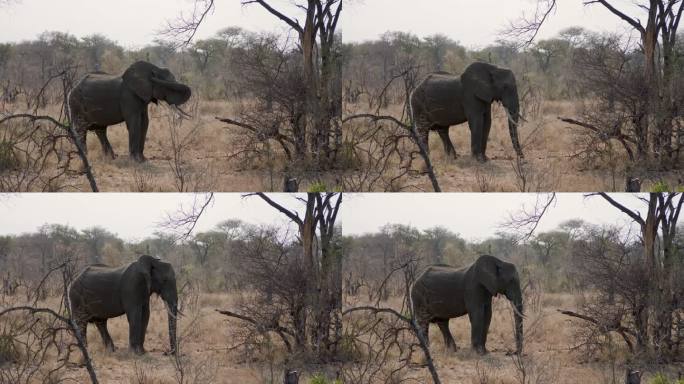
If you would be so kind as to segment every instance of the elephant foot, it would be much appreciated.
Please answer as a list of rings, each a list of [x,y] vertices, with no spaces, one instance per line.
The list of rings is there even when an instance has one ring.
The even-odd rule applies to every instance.
[[[488,354],[488,353],[487,349],[483,346],[475,346],[474,348],[477,354],[482,355],[482,356]]]
[[[451,353],[455,353],[459,350],[458,346],[454,344],[454,345],[447,346],[447,351]]]
[[[132,347],[132,351],[137,355],[142,355],[146,354],[146,350],[142,347]]]
[[[143,163],[147,161],[146,157],[142,154],[132,154],[130,155],[133,160],[139,163]]]
[[[106,155],[112,160],[116,160],[118,156],[113,152],[110,152]]]
[[[483,163],[485,163],[490,160],[489,159],[486,155],[482,154],[474,154],[474,156],[478,162]]]
[[[105,346],[105,350],[110,353],[114,353],[115,352],[117,348],[112,344],[113,345],[109,345]]]

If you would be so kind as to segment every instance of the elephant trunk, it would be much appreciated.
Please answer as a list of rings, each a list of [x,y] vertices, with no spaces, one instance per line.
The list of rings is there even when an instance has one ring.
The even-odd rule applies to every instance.
[[[177,321],[178,313],[177,300],[177,296],[174,289],[174,293],[170,294],[168,298],[163,298],[166,305],[168,316],[168,327],[169,337],[170,349],[169,353],[172,354],[176,353],[177,347]]]
[[[152,82],[164,89],[164,91],[160,92],[162,96],[158,98],[165,100],[168,104],[173,105],[181,105],[188,101],[191,96],[192,92],[190,88],[187,85],[173,81],[164,80],[156,78],[152,78]]]
[[[521,292],[519,287],[517,287],[507,294],[507,296],[513,305],[514,313],[515,338],[516,346],[516,353],[522,353],[523,343],[523,324],[524,310],[522,296]]]
[[[520,158],[524,158],[524,156],[520,143],[518,135],[518,128],[520,116],[519,99],[516,91],[513,95],[503,98],[502,103],[506,110],[508,119],[509,131],[513,147],[516,153]]]
[[[514,316],[515,320],[515,331],[516,349],[516,353],[521,354],[523,347],[523,317],[522,319],[523,307],[522,300],[518,301],[520,302],[514,304],[515,309],[516,307],[516,312]]]

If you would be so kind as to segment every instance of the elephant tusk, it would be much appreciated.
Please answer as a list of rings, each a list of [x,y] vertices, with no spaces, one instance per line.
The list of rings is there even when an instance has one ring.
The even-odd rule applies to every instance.
[[[177,105],[170,105],[172,108],[173,109],[179,113],[181,117],[187,118],[191,120],[192,116],[183,110]]]
[[[526,316],[523,314],[511,303],[511,307],[513,308],[514,313],[521,317],[522,319],[526,319]]]
[[[509,122],[513,124],[518,125],[518,124],[513,118],[508,110],[509,109],[504,108],[505,111]]]
[[[177,315],[174,315],[168,303],[165,302],[166,309],[169,316],[176,320],[178,320],[178,316],[179,317],[184,315],[180,310],[176,309]]]
[[[520,123],[516,123],[507,108],[504,108],[504,111],[505,109],[507,115],[508,121],[514,124],[518,125]],[[524,122],[524,123],[528,123],[529,122],[527,119],[526,120],[522,114],[518,113],[518,120]]]

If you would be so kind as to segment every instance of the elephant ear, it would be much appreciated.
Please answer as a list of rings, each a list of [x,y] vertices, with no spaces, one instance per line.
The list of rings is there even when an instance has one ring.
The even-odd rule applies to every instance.
[[[144,276],[147,286],[148,292],[151,292],[152,286],[152,270],[157,259],[151,256],[147,255],[141,255],[136,263],[138,264],[138,269],[140,273]]]
[[[492,66],[488,64],[478,62],[470,65],[461,76],[461,80],[463,88],[465,91],[475,95],[479,99],[485,102],[490,103],[495,99],[495,92],[494,81],[492,73]]]
[[[153,84],[151,80],[152,79],[155,66],[147,62],[139,61],[130,66],[122,75],[123,83],[141,99],[147,103],[153,99]]]
[[[499,293],[500,267],[494,257],[486,255],[480,257],[475,263],[475,274],[476,278],[487,290],[493,297]]]

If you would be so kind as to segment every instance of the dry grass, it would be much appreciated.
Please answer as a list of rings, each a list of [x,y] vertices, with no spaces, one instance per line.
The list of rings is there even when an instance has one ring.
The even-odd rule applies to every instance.
[[[212,367],[212,383],[270,383],[272,373],[276,383],[281,381],[282,371],[268,362],[266,355],[261,355],[259,360],[248,359],[237,350],[230,350],[240,323],[216,313],[215,308],[230,308],[234,297],[224,294],[200,294],[197,308],[180,320],[178,332],[186,337],[183,353],[189,365]],[[584,357],[568,349],[573,345],[573,328],[569,320],[555,311],[558,307],[573,308],[576,298],[568,294],[546,294],[541,307],[534,313],[528,313],[525,360],[533,374],[546,378],[538,383],[610,383],[613,366],[607,357],[586,363]],[[430,333],[433,353],[443,382],[452,383],[516,383],[516,370],[513,358],[505,353],[514,348],[512,314],[508,302],[501,297],[494,300],[494,312],[487,345],[491,353],[482,358],[469,349],[470,327],[467,317],[451,320],[450,327],[460,349],[455,354],[447,353],[437,326],[431,326]],[[149,353],[139,358],[127,351],[128,327],[125,316],[109,320],[109,330],[118,349],[113,353],[106,352],[94,325],[88,328],[89,344],[99,379],[105,383],[158,384],[175,383],[175,372],[170,358],[162,354],[168,343],[166,327],[166,314],[162,301],[155,297],[152,301],[152,311],[145,346]],[[84,370],[73,366],[61,374],[78,382],[88,382]],[[406,374],[423,382],[431,382],[427,370],[415,368]],[[306,375],[327,369],[318,365],[310,368]],[[399,306],[400,300],[394,298],[382,305]],[[616,370],[618,377],[624,374],[624,367],[618,363]],[[56,300],[50,300],[46,305],[56,305]],[[647,372],[644,377],[652,377],[653,372]],[[282,352],[274,352],[278,357],[282,357]]]
[[[240,128],[230,127],[216,120],[214,116],[233,116],[235,107],[228,102],[216,101],[201,101],[193,112],[193,119],[184,121],[179,131],[181,138],[196,127],[199,136],[189,145],[189,151],[183,154],[193,181],[187,190],[246,191],[281,191],[286,160],[277,145],[271,145],[277,153],[268,161],[260,162],[233,155],[240,149]],[[524,168],[528,181],[524,189],[528,191],[622,191],[624,187],[624,166],[626,157],[618,157],[612,165],[587,164],[573,158],[573,130],[558,120],[557,116],[573,116],[575,107],[571,102],[544,102],[537,116],[527,116],[528,121],[520,127],[520,138],[525,147],[526,161]],[[129,160],[127,131],[123,124],[109,127],[108,135],[118,157],[115,161],[104,158],[96,134],[89,133],[87,139],[90,158],[101,191],[143,192],[162,191],[176,191],[176,185],[170,163],[172,157],[170,124],[167,107],[150,105],[150,124],[144,153],[149,161],[141,165]],[[450,136],[460,157],[455,160],[446,157],[437,133],[430,134],[430,147],[438,178],[443,190],[455,192],[464,191],[490,192],[523,190],[514,170],[514,156],[503,109],[496,104],[487,154],[491,161],[483,165],[473,160],[470,155],[470,135],[466,124],[451,128]],[[300,190],[307,190],[312,184],[322,181],[329,187],[335,187],[340,174],[349,175],[358,171],[347,169],[309,175],[295,170],[300,180]],[[662,179],[672,186],[679,185],[677,170],[669,173],[637,175],[641,177],[643,190],[647,190]],[[427,176],[406,181],[418,190],[432,190]],[[400,116],[401,106],[390,106],[383,114]],[[348,111],[360,111],[364,106],[346,105]],[[78,189],[89,190],[85,177]],[[354,124],[371,124],[358,119]],[[421,162],[416,161],[413,168],[418,168]],[[56,112],[48,108],[47,113]]]
[[[537,116],[528,115],[519,128],[519,136],[526,156],[525,167],[529,180],[524,191],[550,191],[573,192],[600,191],[624,191],[626,154],[618,154],[613,166],[606,164],[588,164],[574,157],[577,151],[574,142],[575,128],[558,120],[558,116],[576,116],[576,105],[567,101],[544,101]],[[436,132],[430,132],[429,143],[433,162],[442,190],[452,192],[524,192],[514,169],[515,154],[511,143],[505,110],[496,103],[493,107],[493,121],[487,151],[490,162],[481,165],[470,156],[470,134],[467,123],[450,128],[450,138],[459,156],[456,160],[446,156],[441,140]],[[646,191],[662,180],[673,186],[681,182],[677,171],[663,173],[635,174],[642,179],[642,190]],[[401,116],[401,106],[391,106],[380,113],[396,116]],[[360,105],[346,107],[358,114],[365,107]],[[426,190],[431,190],[429,182],[426,177],[419,186]]]

